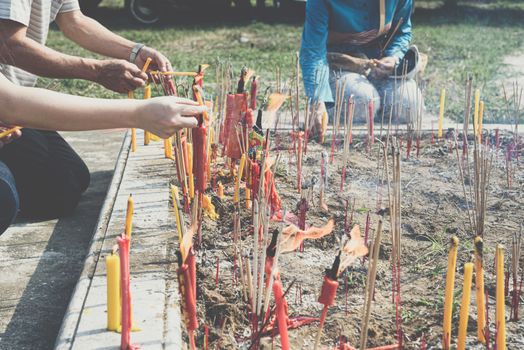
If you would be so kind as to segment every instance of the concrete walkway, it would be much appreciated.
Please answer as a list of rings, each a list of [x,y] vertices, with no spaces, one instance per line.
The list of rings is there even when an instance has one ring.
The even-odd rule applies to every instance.
[[[104,132],[64,133],[66,138],[83,158],[91,170],[92,178],[90,187],[83,197],[74,215],[62,219],[43,222],[18,222],[6,231],[0,238],[0,350],[52,349],[71,295],[80,275],[99,214],[122,142],[124,131],[116,130]]]
[[[105,257],[116,243],[116,237],[123,233],[128,198],[131,193],[134,200],[134,213],[130,260],[132,305],[134,326],[141,331],[131,333],[131,342],[140,345],[141,349],[182,349],[178,283],[176,277],[177,262],[175,256],[175,251],[178,246],[175,221],[170,204],[169,182],[175,175],[174,162],[164,157],[163,142],[153,142],[148,146],[141,145],[143,138],[141,131],[137,131],[138,148],[136,153],[129,153],[129,136],[117,162],[115,176],[102,210],[99,223],[93,239],[88,258],[73,295],[56,344],[56,350],[68,350],[119,349],[121,334],[107,331],[106,280]]]

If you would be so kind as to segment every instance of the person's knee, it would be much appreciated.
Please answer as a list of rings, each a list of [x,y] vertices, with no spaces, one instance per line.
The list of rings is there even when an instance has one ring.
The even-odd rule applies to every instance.
[[[40,183],[44,188],[23,189],[23,194],[21,202],[21,214],[25,217],[44,219],[53,219],[72,214],[78,205],[82,195],[88,187],[90,182],[90,174],[86,165],[79,159],[81,163],[64,165],[61,167],[52,167],[41,176]]]
[[[55,186],[54,191],[56,195],[54,202],[56,204],[52,208],[54,212],[47,215],[53,217],[58,217],[71,214],[77,207],[82,195],[88,187],[90,182],[90,173],[86,165],[80,160],[81,164],[77,164],[73,169],[64,169],[62,174],[56,177],[62,179],[62,181],[56,183]]]
[[[399,110],[398,121],[402,123],[412,122],[420,116],[422,116],[425,109],[422,93],[417,84],[414,80],[407,80],[398,90],[398,95],[400,98],[399,102],[402,106],[399,106]]]
[[[10,183],[10,182],[0,178],[0,235],[13,223],[17,215],[19,207],[19,202],[18,195],[15,188],[14,184]]]
[[[362,75],[355,73],[348,73],[339,77],[338,84],[338,89],[344,89],[343,100],[342,102],[342,109],[345,101],[347,103],[352,95],[354,104],[353,119],[354,122],[359,123],[367,121],[369,114],[369,107],[371,101],[373,110],[372,112],[374,117],[381,106],[381,103],[378,91],[368,79]],[[336,95],[336,85],[332,92]],[[341,111],[342,117],[344,114],[344,110]]]

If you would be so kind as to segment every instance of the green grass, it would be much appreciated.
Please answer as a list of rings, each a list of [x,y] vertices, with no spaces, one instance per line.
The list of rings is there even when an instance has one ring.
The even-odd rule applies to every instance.
[[[524,46],[524,27],[521,20],[524,15],[524,6],[521,2],[505,0],[501,2],[461,2],[460,8],[452,12],[441,10],[439,1],[417,1],[417,9],[413,18],[414,42],[422,52],[429,53],[429,63],[423,82],[426,94],[426,105],[429,112],[436,116],[440,88],[445,87],[448,91],[447,112],[453,116],[460,118],[462,114],[465,76],[470,72],[474,78],[474,86],[481,89],[488,113],[488,119],[501,120],[501,109],[503,102],[500,89],[494,82],[508,74],[501,65],[504,56],[516,52]],[[295,54],[299,49],[302,27],[301,23],[265,23],[246,20],[236,22],[215,20],[212,24],[199,25],[183,23],[150,27],[135,26],[121,7],[122,0],[105,0],[101,6],[106,6],[97,17],[112,30],[134,41],[143,42],[164,52],[171,60],[176,69],[183,70],[195,69],[198,63],[217,63],[217,58],[230,61],[236,71],[244,64],[254,69],[261,78],[261,84],[274,80],[276,66],[281,67],[283,78],[292,77]],[[58,90],[88,96],[113,97],[118,96],[90,82],[70,81],[51,82],[48,78],[38,83],[42,86],[52,85]],[[71,43],[56,29],[49,34],[49,46],[66,53],[85,56],[94,56]],[[214,81],[214,73],[211,67],[207,80]]]

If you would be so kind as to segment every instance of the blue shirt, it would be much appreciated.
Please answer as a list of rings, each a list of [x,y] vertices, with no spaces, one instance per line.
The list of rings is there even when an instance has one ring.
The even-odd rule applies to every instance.
[[[306,95],[316,101],[333,102],[333,95],[329,83],[329,68],[327,57],[327,51],[353,54],[360,53],[364,54],[369,58],[379,58],[387,56],[402,58],[407,50],[412,37],[411,24],[412,0],[385,0],[385,24],[383,32],[379,34],[380,18],[379,0],[307,0],[306,15],[301,44],[300,59]],[[380,48],[385,42],[386,33],[392,32],[401,20],[402,22],[386,48]]]

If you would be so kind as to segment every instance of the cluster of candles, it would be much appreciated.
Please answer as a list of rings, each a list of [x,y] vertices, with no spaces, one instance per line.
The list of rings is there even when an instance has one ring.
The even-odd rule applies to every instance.
[[[174,137],[164,140],[164,155],[175,163],[183,196],[179,198],[179,188],[171,185],[171,194],[180,244],[178,277],[182,311],[191,349],[196,349],[195,332],[199,327],[196,312],[196,266],[192,236],[198,232],[199,240],[204,210],[212,219],[217,217],[210,197],[204,194],[212,177],[211,167],[216,158],[218,145],[224,145],[222,154],[229,159],[227,164],[234,179],[233,203],[235,204],[234,223],[239,232],[240,191],[242,178],[245,182],[245,206],[253,215],[254,246],[252,275],[249,258],[245,262],[246,270],[242,266],[244,257],[235,255],[235,266],[239,261],[243,291],[253,321],[252,340],[254,345],[264,333],[275,327],[275,321],[270,322],[270,316],[275,320],[280,336],[282,350],[289,350],[288,329],[319,320],[320,324],[315,343],[315,349],[319,347],[322,330],[329,307],[334,305],[338,286],[338,277],[345,268],[371,250],[360,348],[366,349],[367,329],[374,292],[374,286],[382,226],[381,220],[372,246],[367,244],[367,234],[370,223],[366,222],[366,241],[361,240],[358,226],[351,231],[351,240],[343,244],[332,266],[325,274],[318,302],[323,305],[320,319],[308,318],[294,320],[288,316],[288,306],[277,265],[279,253],[300,248],[304,239],[318,238],[330,233],[334,227],[317,236],[306,229],[307,200],[299,213],[299,227],[276,230],[270,242],[267,232],[269,218],[283,221],[279,198],[275,188],[274,168],[267,164],[269,142],[261,127],[262,109],[259,109],[256,124],[254,118],[257,88],[256,76],[251,79],[251,93],[245,92],[245,86],[250,79],[251,72],[243,69],[238,83],[237,94],[225,94],[225,121],[217,127],[210,124],[210,116],[205,113],[199,117],[199,125],[195,129],[177,133]],[[132,313],[129,277],[129,252],[133,211],[133,198],[129,196],[125,233],[118,238],[118,255],[115,248],[106,258],[107,280],[108,331],[122,331],[121,349],[135,349],[129,340],[132,327]],[[465,349],[473,271],[475,269],[478,339],[482,343],[489,342],[487,299],[484,288],[484,272],[482,260],[482,239],[478,236],[475,240],[475,261],[464,265],[464,282],[459,320],[457,350]],[[445,294],[442,344],[444,349],[450,349],[455,274],[459,240],[454,236],[449,254]],[[496,350],[505,350],[504,249],[499,245],[496,250]],[[170,76],[189,76],[194,78],[192,89],[194,100],[203,105],[202,87],[205,66],[200,66],[198,72],[148,72],[169,78],[162,82],[166,95],[177,94]],[[354,102],[351,96],[345,106],[344,143],[344,161],[340,188],[343,189],[351,136]],[[291,136],[297,157],[297,191],[302,192],[301,175],[302,153],[307,151],[308,133],[293,129]],[[475,134],[481,141],[483,106],[478,89],[475,94],[473,127]],[[321,169],[322,180],[320,206],[326,207],[323,193],[327,184],[327,170],[328,154],[323,151]],[[367,133],[368,147],[374,142],[373,107],[372,100],[368,106]],[[443,88],[440,97],[440,108],[437,137],[443,138],[443,121],[446,93]],[[214,179],[213,190],[220,199],[224,199],[224,185]],[[402,333],[398,332],[398,344],[379,347],[374,349],[394,349],[402,347]],[[132,130],[131,150],[136,152],[136,131]],[[333,134],[330,163],[334,155],[337,125]],[[144,131],[144,145],[157,137]],[[191,228],[185,228],[184,213],[190,215]],[[270,309],[268,304],[271,291],[274,295],[275,307]],[[143,95],[146,99],[151,97],[151,88],[148,84]],[[355,349],[341,341],[339,349]],[[206,350],[209,329],[205,326]],[[143,69],[145,73],[150,62],[149,58]],[[340,105],[337,111],[340,116],[343,110]],[[217,259],[217,285],[219,264]],[[259,262],[258,252],[263,253]],[[306,126],[309,118],[306,110]]]
[[[475,247],[475,259],[474,263],[469,262],[464,265],[463,286],[460,308],[457,344],[457,350],[464,350],[466,347],[466,339],[469,315],[469,309],[472,285],[472,279],[473,271],[475,268],[476,299],[477,309],[477,337],[479,342],[484,343],[489,342],[489,326],[486,321],[488,320],[488,311],[487,306],[488,300],[484,285],[483,250],[483,243],[482,238],[477,236],[474,241]],[[495,338],[496,350],[506,350],[505,315],[505,286],[504,263],[504,250],[503,246],[499,244],[496,248],[495,261],[496,269],[496,300],[495,323],[496,333]],[[445,291],[442,345],[444,349],[450,349],[451,341],[453,304],[455,280],[455,275],[458,251],[459,239],[454,236],[451,241],[451,245],[448,257],[448,266]]]

